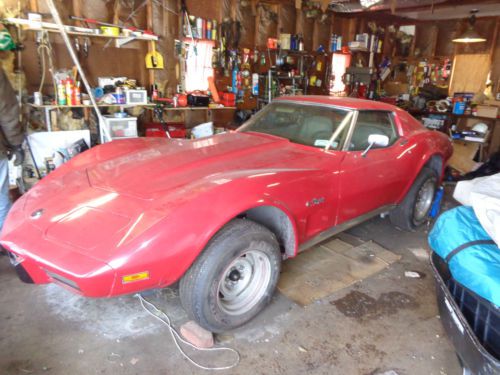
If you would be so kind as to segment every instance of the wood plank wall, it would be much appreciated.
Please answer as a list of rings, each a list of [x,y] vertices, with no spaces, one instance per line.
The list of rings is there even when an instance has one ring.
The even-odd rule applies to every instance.
[[[304,34],[306,50],[314,50],[322,43],[327,49],[330,36],[332,32],[343,36],[344,43],[353,39],[355,34],[366,31],[368,22],[375,20],[379,25],[386,27],[392,24],[402,24],[406,22],[390,15],[371,14],[367,16],[335,14],[322,21],[318,18],[309,18],[303,10],[295,9],[295,0],[186,0],[189,11],[193,15],[216,20],[220,22],[227,17],[241,21],[242,29],[241,47],[257,48],[263,47],[269,36],[276,37],[279,32]],[[467,19],[432,22],[417,22],[417,38],[414,49],[423,56],[448,56],[458,53],[490,53],[493,67],[492,79],[495,84],[500,78],[500,39],[498,31],[500,17],[479,18],[476,24],[478,31],[489,40],[484,44],[473,46],[454,46],[451,39],[465,28]],[[88,72],[90,80],[95,84],[98,76],[109,75],[125,75],[138,80],[142,85],[148,85],[149,75],[145,68],[144,57],[147,50],[147,43],[135,42],[119,49],[94,37],[90,50],[90,55],[81,61]],[[174,94],[178,78],[177,62],[174,56],[174,40],[180,37],[180,14],[180,0],[152,1],[152,30],[162,36],[157,48],[165,57],[165,69],[154,73],[155,80],[168,95]],[[135,8],[144,2],[140,0],[134,1],[75,0],[71,1],[58,0],[57,3],[64,21],[70,24],[69,15],[79,13],[86,17],[112,22],[118,19],[125,20]],[[27,78],[27,87],[30,93],[39,85],[40,72],[33,35],[24,32],[25,56],[23,63]],[[54,37],[55,66],[67,68],[72,65],[59,37]],[[41,13],[49,13],[44,0],[21,1],[24,12],[35,6]],[[143,28],[147,25],[146,7],[141,7],[131,19],[135,26]],[[263,22],[259,14],[266,11],[276,12],[277,16],[275,23]],[[384,53],[391,54],[393,49],[389,42],[385,44]],[[14,9],[18,0],[4,0],[4,3],[11,3]],[[275,35],[266,35],[268,31]]]

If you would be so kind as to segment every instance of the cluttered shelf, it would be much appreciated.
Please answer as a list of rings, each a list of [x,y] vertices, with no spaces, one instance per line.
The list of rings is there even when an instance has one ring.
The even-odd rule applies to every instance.
[[[416,117],[432,115],[438,115],[449,116],[453,118],[464,119],[474,119],[486,121],[496,121],[500,120],[500,118],[496,118],[496,119],[492,117],[480,116],[469,114],[455,114],[448,112],[427,111],[415,110],[410,109],[408,111],[411,115]]]
[[[178,111],[201,110],[235,110],[237,107],[166,107],[162,110],[171,111]],[[93,105],[86,105],[82,104],[78,105],[61,105],[51,104],[37,105],[30,103],[28,105],[36,109],[53,109],[62,108],[60,109],[69,108],[93,108]],[[124,108],[141,107],[154,107],[162,104],[161,102],[159,103],[135,104],[98,104],[98,107]]]
[[[131,39],[135,40],[158,41],[158,36],[142,30],[122,30],[128,32],[125,34],[119,33],[119,28],[113,25],[114,29],[109,27],[103,30],[102,28],[93,29],[91,28],[63,25],[66,32],[70,35],[93,37],[100,37],[116,39],[122,39],[126,40]],[[55,33],[61,33],[58,24],[47,22],[43,22],[41,20],[34,20],[18,18],[5,18],[2,22],[7,24],[11,24],[21,26],[26,30],[31,31],[38,31],[43,30]],[[85,20],[89,22],[94,20]],[[95,20],[93,23],[97,23]]]

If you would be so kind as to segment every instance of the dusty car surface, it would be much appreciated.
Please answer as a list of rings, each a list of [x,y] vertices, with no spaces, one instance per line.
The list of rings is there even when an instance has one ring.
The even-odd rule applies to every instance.
[[[339,232],[381,213],[389,212],[392,223],[408,231],[425,222],[438,183],[452,151],[450,143],[444,134],[427,130],[405,111],[384,103],[346,98],[304,96],[278,99],[258,113],[237,131],[196,140],[145,138],[116,141],[96,147],[78,156],[49,175],[15,203],[4,226],[0,242],[8,252],[22,280],[39,284],[54,282],[88,297],[108,297],[165,287],[179,280],[181,300],[190,317],[211,331],[220,332],[239,326],[254,317],[270,300],[278,280],[281,262]]]

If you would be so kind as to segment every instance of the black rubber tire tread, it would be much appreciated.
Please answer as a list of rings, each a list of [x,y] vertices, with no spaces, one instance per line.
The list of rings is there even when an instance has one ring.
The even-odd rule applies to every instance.
[[[413,217],[416,200],[418,192],[424,183],[430,178],[434,179],[437,187],[438,176],[434,170],[424,167],[420,172],[410,189],[401,203],[394,209],[390,213],[390,219],[392,224],[404,230],[411,231],[415,230],[419,226],[423,224],[425,220],[421,223],[414,223]]]
[[[266,228],[255,222],[247,219],[234,219],[223,227],[210,241],[202,252],[180,280],[179,291],[181,302],[190,319],[194,320],[204,328],[212,332],[219,333],[233,329],[249,321],[263,309],[270,301],[274,292],[279,277],[281,266],[281,254],[278,242],[274,234]],[[217,306],[216,295],[218,275],[242,252],[252,243],[258,241],[262,251],[266,252],[271,257],[271,279],[266,293],[258,304],[253,307],[250,311],[240,316],[228,315]]]

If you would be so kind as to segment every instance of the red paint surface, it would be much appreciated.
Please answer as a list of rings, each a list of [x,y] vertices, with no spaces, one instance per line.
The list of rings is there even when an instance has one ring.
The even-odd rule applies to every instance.
[[[400,202],[423,166],[434,155],[440,155],[445,162],[451,156],[451,146],[445,134],[429,131],[405,112],[388,104],[371,101],[322,97],[296,97],[278,100],[302,101],[356,109],[387,110],[393,112],[401,139],[388,148],[371,150],[364,159],[360,152],[330,151],[292,143],[285,139],[263,134],[234,132],[198,140],[147,138],[114,141],[83,153],[53,172],[15,203],[3,228],[0,244],[23,259],[22,264],[36,283],[55,282],[45,271],[55,273],[76,283],[84,295],[98,297],[117,295],[170,285],[181,277],[209,240],[223,225],[244,211],[262,205],[273,206],[283,211],[291,220],[295,229],[296,247],[325,229],[384,205]],[[125,284],[121,282],[122,276],[149,271],[149,279]],[[320,197],[326,198],[323,204],[306,206],[307,202]],[[45,210],[40,218],[34,220],[30,215],[39,208]]]

